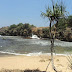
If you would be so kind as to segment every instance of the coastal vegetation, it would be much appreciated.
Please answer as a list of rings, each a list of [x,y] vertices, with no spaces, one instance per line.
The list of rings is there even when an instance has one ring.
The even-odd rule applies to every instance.
[[[69,17],[59,19],[59,22],[57,26],[56,24],[56,29],[57,27],[56,32],[56,38],[60,40],[67,41],[72,41],[72,21],[71,23],[72,19],[72,16],[67,16]]]
[[[15,25],[17,24],[10,25],[9,27],[4,27],[0,29],[0,33],[1,35],[12,36],[22,36],[27,37],[31,35],[32,31],[31,27],[32,28],[36,26],[32,25],[31,25],[28,23],[22,24],[24,23],[18,23],[20,24]]]
[[[0,28],[0,35],[7,36],[18,36],[29,37],[33,34],[31,33],[38,35],[38,37],[45,38],[49,38],[49,27],[37,27],[28,23],[22,24],[24,23],[21,23],[17,24],[13,24],[7,27],[4,27]],[[72,41],[72,16],[67,16],[69,17],[59,19],[58,24],[54,25],[56,26],[56,34],[55,38],[60,40],[67,41]],[[52,33],[54,33],[54,26],[52,26]]]

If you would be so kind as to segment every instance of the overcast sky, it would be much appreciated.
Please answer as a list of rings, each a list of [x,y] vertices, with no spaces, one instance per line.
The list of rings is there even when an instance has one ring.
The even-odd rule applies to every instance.
[[[41,15],[41,11],[44,12],[45,12],[45,7],[49,5],[51,6],[52,5],[51,0],[0,0],[0,27],[9,26],[13,24],[24,23],[29,23],[34,25],[38,27],[44,27],[49,25],[49,21],[46,20],[48,19],[44,19],[39,15]],[[64,3],[66,7],[66,9],[69,13],[71,16],[72,12],[72,0],[62,0]],[[54,0],[55,3],[57,0]]]

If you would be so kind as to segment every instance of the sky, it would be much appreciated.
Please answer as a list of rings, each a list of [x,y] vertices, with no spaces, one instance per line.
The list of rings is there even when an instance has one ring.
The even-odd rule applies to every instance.
[[[51,6],[52,6],[51,0],[0,0],[0,28],[5,26],[9,26],[13,24],[24,23],[22,24],[27,23],[32,24],[38,27],[44,27],[49,26],[49,21],[48,20],[41,17],[41,12],[45,12],[46,8],[48,5]],[[68,11],[71,16],[72,14],[72,0],[63,0],[65,7],[66,5],[66,10]],[[55,3],[57,0],[53,0]],[[59,0],[60,1],[62,0]]]

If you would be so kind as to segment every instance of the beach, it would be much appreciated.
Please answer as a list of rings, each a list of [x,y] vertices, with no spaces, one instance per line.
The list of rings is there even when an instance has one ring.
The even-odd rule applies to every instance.
[[[16,70],[14,69],[22,70],[31,69],[29,70],[38,69],[41,71],[46,71],[46,69],[48,65],[51,60],[51,55],[50,57],[51,53],[50,55],[51,52],[50,47],[51,42],[50,44],[50,40],[34,39],[24,39],[20,37],[10,36],[1,36],[0,39],[0,72],[3,72],[1,71],[6,69],[11,70]],[[55,39],[54,47],[55,51],[54,56],[54,64],[57,70],[61,72],[72,72],[72,70],[69,68],[68,63],[69,65],[67,58],[68,53],[69,55],[72,54],[72,42],[67,42],[56,40]],[[52,64],[50,62],[49,68],[48,66],[47,72],[54,72],[52,68]],[[16,72],[18,71],[13,71]],[[9,72],[8,70],[7,72]]]
[[[31,69],[29,70],[38,69],[42,71],[45,71],[47,66],[51,59],[51,57],[47,55],[41,55],[37,56],[6,56],[0,57],[0,70],[7,69],[12,70],[17,69],[22,70]],[[55,66],[57,69],[58,70],[61,72],[72,72],[72,71],[68,66],[68,61],[66,56],[60,55],[58,56],[54,56],[54,62]],[[52,68],[51,62],[47,70],[47,71],[52,72],[54,72]]]

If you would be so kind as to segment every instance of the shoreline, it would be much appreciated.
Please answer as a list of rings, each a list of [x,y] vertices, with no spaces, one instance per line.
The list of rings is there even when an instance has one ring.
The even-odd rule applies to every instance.
[[[15,53],[8,52],[0,51],[0,56],[29,56],[27,57],[32,56],[37,56],[44,55],[51,56],[51,53],[44,53],[40,52],[34,53],[29,53],[25,54]],[[62,54],[64,53],[53,53],[54,56],[67,56],[71,55],[72,57],[72,54],[68,53]]]
[[[0,35],[0,37],[20,37],[24,39],[34,39],[30,37],[18,36],[6,36]],[[72,41],[61,40],[57,38],[55,38],[55,40],[65,42],[72,42]],[[49,36],[48,38],[39,38],[42,40],[50,40]]]
[[[51,59],[51,56],[45,55],[41,55],[37,56],[10,56],[0,57],[0,70],[5,69],[14,70],[15,69],[24,70],[28,69],[33,70],[34,69],[38,69],[42,71],[45,71],[47,66]],[[72,72],[72,69],[71,71],[68,67],[68,63],[67,58],[66,56],[59,55],[61,56],[54,56],[54,63],[57,69],[63,72],[67,72],[66,71],[68,72]],[[48,71],[53,72],[54,72],[52,68],[51,63],[48,69]]]

